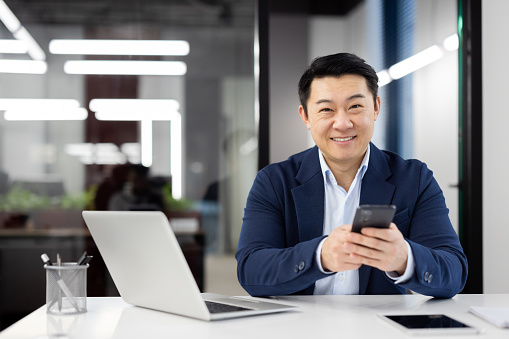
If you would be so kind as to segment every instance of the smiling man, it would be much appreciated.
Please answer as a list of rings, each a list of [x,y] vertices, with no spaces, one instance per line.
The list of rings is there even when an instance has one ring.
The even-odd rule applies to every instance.
[[[463,289],[467,276],[467,261],[455,232],[450,222],[443,194],[432,173],[425,164],[417,160],[405,160],[393,153],[379,150],[371,141],[381,104],[378,94],[378,78],[372,67],[353,54],[341,53],[315,59],[299,81],[300,117],[311,133],[316,146],[293,156],[283,162],[267,166],[258,173],[247,200],[237,255],[239,282],[249,294],[256,296],[298,294],[399,294],[409,290],[436,297],[452,297]],[[389,229],[363,228],[360,234],[351,231],[351,225],[356,208],[363,204],[393,204],[398,209]]]

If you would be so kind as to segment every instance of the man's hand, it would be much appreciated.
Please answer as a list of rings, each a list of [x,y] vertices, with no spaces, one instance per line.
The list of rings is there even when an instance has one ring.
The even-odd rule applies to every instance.
[[[323,268],[335,272],[355,269],[359,268],[362,264],[374,267],[387,272],[395,271],[400,275],[404,274],[407,265],[408,251],[404,237],[394,223],[391,223],[390,229],[382,229],[366,227],[362,229],[361,234],[350,232],[352,225],[344,225],[335,229],[323,243],[321,257]]]
[[[351,225],[343,225],[333,230],[325,240],[322,246],[321,253],[321,263],[324,270],[334,272],[353,270],[357,269],[361,266],[361,262],[359,262],[359,258],[354,258],[352,261],[351,252],[346,250],[347,238],[351,230]]]

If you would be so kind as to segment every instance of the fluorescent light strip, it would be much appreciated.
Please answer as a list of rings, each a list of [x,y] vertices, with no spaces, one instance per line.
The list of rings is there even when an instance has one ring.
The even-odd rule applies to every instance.
[[[4,99],[0,99],[0,111],[5,110],[17,110],[40,109],[53,109],[58,110],[79,108],[79,104],[78,100],[72,99],[24,99],[26,98],[19,99],[15,99],[8,98]]]
[[[46,56],[44,52],[33,38],[28,32],[25,27],[23,27],[17,18],[5,3],[3,0],[0,0],[0,19],[15,38],[25,43],[27,47],[27,53],[35,60],[45,60]],[[25,73],[23,72],[15,72],[18,73]]]
[[[84,108],[75,108],[70,110],[8,110],[4,112],[4,119],[7,121],[61,121],[84,120],[88,117],[88,111]]]
[[[438,45],[434,45],[429,48],[417,54],[394,65],[387,70],[383,70],[377,73],[379,80],[379,87],[386,85],[393,80],[398,79],[438,60],[444,55],[443,51]],[[456,51],[459,47],[459,39],[457,34],[454,34],[443,40],[443,47],[445,51]]]
[[[399,79],[404,76],[409,74],[438,60],[443,56],[443,51],[436,45],[434,45],[416,54],[411,57],[404,60],[390,67],[388,71],[391,78],[394,79]]]
[[[3,0],[0,0],[0,19],[11,33],[16,31],[22,26],[17,18],[5,3]]]
[[[172,177],[172,196],[176,199],[181,199],[182,197],[182,136],[181,115],[179,114],[173,117],[171,121],[170,135],[171,155],[171,169],[170,169]]]
[[[188,41],[178,40],[108,40],[94,39],[86,40],[56,39],[49,42],[49,51],[54,54],[68,54],[91,55],[162,55],[160,56],[173,55],[183,56],[189,54],[190,47]]]
[[[153,142],[152,127],[152,122],[158,120],[165,120],[171,122],[170,133],[171,133],[170,142],[172,186],[172,194],[175,199],[180,199],[182,196],[182,147],[181,114],[177,111],[180,105],[177,100],[137,99],[92,99],[89,105],[90,109],[95,112],[95,115],[98,120],[117,121],[141,121],[141,163],[148,167],[152,165],[152,146]]]
[[[459,47],[459,38],[457,34],[454,34],[444,39],[443,44],[444,49],[447,51],[454,51],[458,49]]]
[[[391,82],[392,82],[392,79],[389,74],[387,70],[384,70],[377,73],[377,75],[379,80],[378,83],[379,87],[385,86]]]
[[[139,163],[141,162],[140,153],[140,143],[125,143],[121,145],[121,152],[125,154],[131,163]]]
[[[122,118],[125,113],[135,113],[137,117],[136,119],[127,119],[130,120],[141,120],[144,116],[140,113],[146,114],[150,112],[155,113],[165,113],[173,111],[177,112],[180,108],[180,104],[177,100],[167,99],[91,99],[89,106],[91,111],[98,112],[112,112],[111,118],[117,117]],[[154,120],[170,120],[168,119],[151,119]],[[114,113],[119,111],[123,114]]]
[[[27,53],[27,48],[26,44],[22,41],[17,40],[13,39],[0,39],[0,53],[13,54],[23,54]]]
[[[175,111],[163,112],[138,112],[106,111],[98,111],[94,114],[98,120],[105,121],[142,121],[146,120],[157,121],[169,121],[173,120],[177,116],[181,114]]]
[[[185,63],[180,61],[116,61],[108,60],[104,61],[100,60],[83,60],[79,61],[67,61],[64,65],[64,71],[68,74],[92,74],[115,75],[182,75],[186,74],[187,68]]]
[[[142,120],[141,123],[141,164],[147,167],[151,166],[153,162],[153,149],[152,145],[153,135],[152,130],[152,120]]]
[[[45,74],[47,71],[47,64],[45,61],[37,60],[18,60],[0,59],[0,73],[25,74]]]
[[[120,152],[119,151],[117,146],[111,143],[100,143],[96,144],[86,143],[81,144],[67,144],[65,147],[65,152],[70,155],[78,157],[83,164],[122,164],[126,162],[126,155]]]
[[[35,60],[46,60],[46,55],[44,52],[34,39],[28,32],[25,27],[21,26],[17,31],[13,32],[13,36],[17,39],[24,42],[27,47],[27,52],[30,57]]]

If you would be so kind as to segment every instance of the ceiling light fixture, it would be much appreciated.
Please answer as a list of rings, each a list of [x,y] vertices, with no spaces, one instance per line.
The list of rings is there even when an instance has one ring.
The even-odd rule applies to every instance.
[[[90,39],[55,39],[49,42],[49,51],[53,54],[67,54],[90,55],[148,55],[171,56],[171,55],[184,56],[189,54],[190,47],[188,41],[178,40],[112,40]]]
[[[88,113],[86,109],[81,107],[82,108],[77,108],[65,110],[50,110],[46,109],[26,110],[6,110],[4,113],[4,119],[7,121],[77,121],[86,120],[88,116]]]
[[[27,53],[35,60],[45,60],[46,56],[44,52],[33,38],[26,29],[26,28],[22,26],[20,22],[3,0],[0,0],[0,19],[15,38],[25,43],[27,47]]]
[[[17,39],[25,43],[27,47],[27,52],[30,57],[34,60],[41,60],[41,61],[46,59],[46,55],[45,53],[26,29],[26,28],[22,26],[15,32],[13,32],[13,36]]]
[[[79,101],[74,99],[42,99],[20,98],[5,98],[0,100],[0,111],[5,110],[17,110],[40,109],[56,109],[58,110],[80,108]]]
[[[399,79],[406,75],[414,72],[419,69],[424,67],[440,59],[443,55],[443,51],[436,44],[390,67],[388,71],[392,79]]]
[[[82,60],[78,61],[66,61],[64,65],[64,71],[68,74],[89,74],[112,75],[182,75],[186,74],[187,68],[185,63],[180,61],[124,61],[102,60]]]
[[[115,144],[109,143],[100,143],[96,144],[88,143],[83,143],[79,144],[69,144],[65,145],[65,152],[70,155],[78,157],[81,162],[86,165],[93,164],[122,164],[126,163],[126,155],[120,152]]]
[[[47,71],[47,64],[45,61],[37,60],[24,60],[4,59],[0,59],[0,73],[26,74],[45,74]]]
[[[79,106],[79,102],[74,99],[17,99],[5,98],[0,100],[0,111],[4,111],[4,119],[8,121],[57,121],[80,120],[85,120],[88,115],[87,109]]]
[[[379,87],[385,86],[385,85],[389,84],[392,80],[392,79],[387,70],[384,70],[377,73],[378,79],[378,83]]]
[[[13,54],[23,54],[27,53],[27,48],[26,44],[22,41],[21,41],[14,39],[0,39],[0,53]]]
[[[459,47],[459,41],[457,33],[445,38],[443,42],[443,49],[437,45],[434,45],[392,66],[387,70],[383,70],[377,73],[379,79],[378,83],[379,87],[385,86],[393,80],[399,79],[442,58],[444,54],[444,51],[456,51]]]
[[[459,47],[459,39],[457,34],[454,34],[444,39],[443,44],[444,49],[447,51],[454,51],[458,49]]]
[[[89,104],[90,109],[95,112],[102,111],[110,115],[106,118],[109,120],[119,119],[124,121],[135,120],[139,120],[145,114],[151,114],[155,117],[151,120],[169,120],[168,116],[164,117],[164,114],[169,114],[169,112],[178,112],[180,105],[177,100],[167,99],[92,99]],[[158,114],[162,114],[161,119],[156,118]]]

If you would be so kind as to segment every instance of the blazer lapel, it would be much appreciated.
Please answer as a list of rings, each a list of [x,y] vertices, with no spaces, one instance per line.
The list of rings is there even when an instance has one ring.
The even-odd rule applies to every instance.
[[[324,201],[325,197],[324,184],[318,157],[318,148],[315,146],[304,158],[295,179],[302,184],[292,189],[292,193],[294,201],[298,224],[299,234],[299,239],[301,242],[313,239],[321,236],[323,231],[324,213]]]
[[[390,204],[394,194],[395,186],[387,182],[387,180],[392,174],[392,173],[385,159],[385,154],[372,144],[370,144],[370,158],[368,168],[362,180],[360,204]],[[359,270],[359,294],[366,294],[367,287],[371,272],[371,267],[363,265]]]

